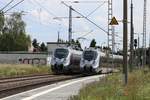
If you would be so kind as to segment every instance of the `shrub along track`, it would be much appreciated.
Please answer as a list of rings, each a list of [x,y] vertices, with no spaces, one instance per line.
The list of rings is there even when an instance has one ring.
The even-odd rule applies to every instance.
[[[0,79],[0,98],[1,98],[12,95],[18,93],[29,90],[39,87],[46,85],[47,85],[58,82],[71,79],[76,78],[78,78],[82,76],[83,75],[50,75],[46,74],[44,75],[40,75],[26,76],[20,77],[8,78],[4,78]]]

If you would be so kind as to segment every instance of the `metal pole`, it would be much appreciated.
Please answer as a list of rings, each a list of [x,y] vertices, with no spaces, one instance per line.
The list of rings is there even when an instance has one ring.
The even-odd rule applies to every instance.
[[[112,25],[112,68],[114,68],[114,60],[113,56],[115,51],[115,27],[116,26]]]
[[[58,38],[57,42],[59,43],[60,41],[60,35],[59,34],[60,34],[58,30]]]
[[[115,52],[115,27],[116,26],[112,25],[112,53]]]
[[[112,68],[113,68],[113,32],[112,31],[114,30],[112,28],[113,28],[113,26],[109,24],[112,19],[112,15],[113,15],[113,3],[112,0],[108,0],[108,32],[107,35],[108,35],[108,41],[107,42],[108,42],[108,48],[110,48],[110,50],[108,49],[106,53],[107,53],[107,59],[108,59],[107,62],[112,64]],[[112,56],[110,57],[110,53],[112,53]],[[112,49],[112,51],[110,51]],[[112,57],[112,58],[111,58]],[[111,58],[111,59],[110,58]]]
[[[131,1],[131,23],[130,27],[131,25],[130,30],[130,72],[132,72],[133,68],[133,64],[134,50],[133,45],[134,41],[134,37],[133,26],[133,4],[132,0]]]
[[[137,53],[138,58],[138,62],[137,63],[139,68],[141,66],[141,62],[140,58],[141,60],[140,55],[140,49],[139,51],[140,46],[140,42],[139,33],[138,34],[138,50],[137,51],[138,55]]]
[[[140,46],[140,42],[139,33],[138,35],[138,51]]]
[[[73,7],[69,6],[69,24],[68,35],[69,33],[68,38],[69,42],[71,45],[72,35],[72,8]]]
[[[149,52],[149,70],[150,68],[150,33],[149,36],[149,50],[148,48]]]
[[[143,19],[143,51],[142,49],[143,53],[142,66],[143,68],[146,63],[146,5],[147,1],[145,0],[144,1],[144,6]]]
[[[128,25],[127,20],[128,20],[127,17],[128,13],[127,15],[127,7],[128,9],[127,1],[129,0],[123,0],[123,70],[125,85],[126,85],[128,81],[128,69],[127,65],[128,67],[127,62],[127,51],[128,47],[127,43],[128,45],[127,39],[128,41],[128,34],[127,36],[128,32],[128,27],[127,23]]]

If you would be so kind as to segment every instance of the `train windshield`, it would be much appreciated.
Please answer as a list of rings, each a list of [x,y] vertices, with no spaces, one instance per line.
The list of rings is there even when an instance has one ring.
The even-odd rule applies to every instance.
[[[97,58],[97,52],[95,51],[86,51],[83,53],[83,57],[84,59],[89,61],[94,60]]]
[[[68,56],[69,52],[67,49],[59,48],[61,49],[56,49],[54,55],[55,57],[60,59],[65,58]]]

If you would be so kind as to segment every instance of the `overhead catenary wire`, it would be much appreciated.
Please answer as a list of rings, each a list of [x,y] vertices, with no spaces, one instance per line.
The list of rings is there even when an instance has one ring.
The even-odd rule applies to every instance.
[[[104,2],[104,0],[96,1],[92,1],[94,0],[89,1],[85,0],[87,1],[62,1],[64,2],[77,3],[99,3]]]
[[[104,1],[103,3],[96,8],[90,13],[85,17],[88,17],[98,10],[99,8],[103,6],[106,2]]]
[[[96,11],[102,6],[106,3],[108,2],[106,1],[61,1],[64,2],[77,3],[99,3],[104,2],[97,7],[91,12],[85,17],[88,17],[94,13]]]
[[[30,4],[32,4],[34,6],[40,6],[38,7],[42,8],[42,10],[46,11],[50,18],[50,16],[51,16],[55,17],[52,19],[56,19],[60,22],[64,23],[62,19],[58,17],[52,12],[50,11],[45,7],[38,2],[39,1],[33,0],[29,0]]]
[[[95,23],[85,16],[73,8],[72,9],[72,10],[87,20],[98,28],[104,32],[108,34],[108,32]],[[66,3],[62,2],[65,6],[69,7]]]
[[[86,16],[87,17],[88,17],[98,10],[99,8],[103,6],[106,2],[104,1],[102,4],[97,7]],[[67,17],[56,17],[53,19],[64,18],[69,18]],[[78,16],[76,17],[71,17],[74,18],[84,18],[79,16]]]
[[[79,14],[84,18],[89,21],[89,22],[93,24],[104,32],[107,33],[108,33],[108,32],[95,23],[88,18],[86,17],[82,14],[74,9],[72,9],[73,11]]]
[[[94,30],[91,30],[91,31],[79,37],[84,37],[92,33]]]
[[[24,1],[26,0],[21,0],[21,1],[17,3],[5,11],[3,12],[5,13],[14,8],[20,4]]]
[[[38,2],[39,1],[33,0],[28,0],[30,3],[31,4],[34,6],[39,6],[42,10],[46,11],[49,16],[50,19],[50,15],[51,16],[55,17],[53,19],[56,19],[61,22],[64,23],[63,20],[62,20],[58,17],[56,17],[56,15],[52,12],[50,11],[45,7]],[[47,26],[49,25],[43,24],[41,25]],[[49,23],[50,23],[50,21],[46,22]],[[38,23],[38,22],[37,21],[37,23]]]
[[[42,5],[40,5],[35,2],[34,1],[34,4],[32,0],[28,0],[32,6],[33,4],[34,8],[35,6],[39,6],[40,8],[40,10],[38,10],[39,15],[39,19],[41,15],[40,14],[42,11],[43,9],[46,13],[47,12],[47,13],[49,16],[47,17],[51,18],[51,16],[54,16],[52,14],[47,11],[45,9],[47,8],[44,9],[40,6]],[[31,12],[30,11],[30,13],[31,13]],[[49,22],[50,22],[50,21],[49,20]],[[41,23],[41,22],[40,21],[40,23]],[[43,25],[44,25],[44,24],[43,23]]]
[[[2,11],[11,4],[14,0],[12,0],[8,3],[2,8],[1,9],[0,11]]]
[[[51,12],[46,8],[38,2],[35,0],[33,0],[35,3],[47,12],[51,15],[55,17],[58,17],[53,13]]]

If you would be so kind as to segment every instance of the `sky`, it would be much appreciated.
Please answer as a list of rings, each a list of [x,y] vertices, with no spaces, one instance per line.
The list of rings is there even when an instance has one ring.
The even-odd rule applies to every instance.
[[[24,12],[23,17],[24,22],[25,20],[26,26],[26,33],[30,35],[32,39],[36,38],[39,42],[57,42],[57,34],[59,30],[60,34],[60,38],[64,40],[68,40],[68,18],[62,18],[64,17],[68,17],[69,15],[69,8],[65,6],[65,5],[61,3],[61,0],[26,0],[19,5],[8,12],[9,13],[16,11],[14,12],[19,12],[23,11]],[[76,10],[81,13],[85,16],[89,15],[92,11],[98,7],[100,8],[95,11],[95,12],[91,14],[91,15],[87,17],[94,22],[102,28],[107,31],[108,19],[107,15],[108,9],[108,5],[107,0],[85,0],[88,1],[82,0],[77,0],[81,2],[79,3],[73,3],[69,2],[74,0],[70,0],[68,1],[64,1],[67,5],[71,6]],[[77,39],[85,34],[89,33],[86,37],[85,35],[86,40],[80,40],[81,43],[83,48],[89,46],[91,39],[95,39],[97,43],[97,45],[107,45],[107,34],[95,26],[85,19],[83,18],[73,18],[72,23],[73,23],[72,27],[73,33],[73,39]],[[122,31],[123,29],[123,25],[121,21],[123,17],[123,0],[113,0],[113,17],[114,15],[118,21],[119,19],[119,25],[115,26],[115,34],[119,36],[115,38],[115,42],[117,43],[121,43],[121,45],[116,45],[116,48],[122,48],[122,39],[123,35]],[[139,34],[140,38],[140,45],[142,45],[142,41],[143,23],[143,10],[144,0],[133,0],[134,6],[134,29],[135,33],[139,33],[135,34],[135,38],[137,38],[138,34]],[[150,5],[150,1],[147,0],[147,46],[149,42],[150,24],[150,16],[149,18],[150,12]],[[12,0],[0,0],[0,8],[4,7],[7,3],[11,1]],[[128,19],[130,23],[130,0],[128,0]],[[14,0],[14,2],[9,6],[5,10],[12,6],[14,4],[22,0]],[[81,16],[74,12],[73,12],[72,16],[74,17]],[[128,34],[130,34],[130,24],[129,22]]]

